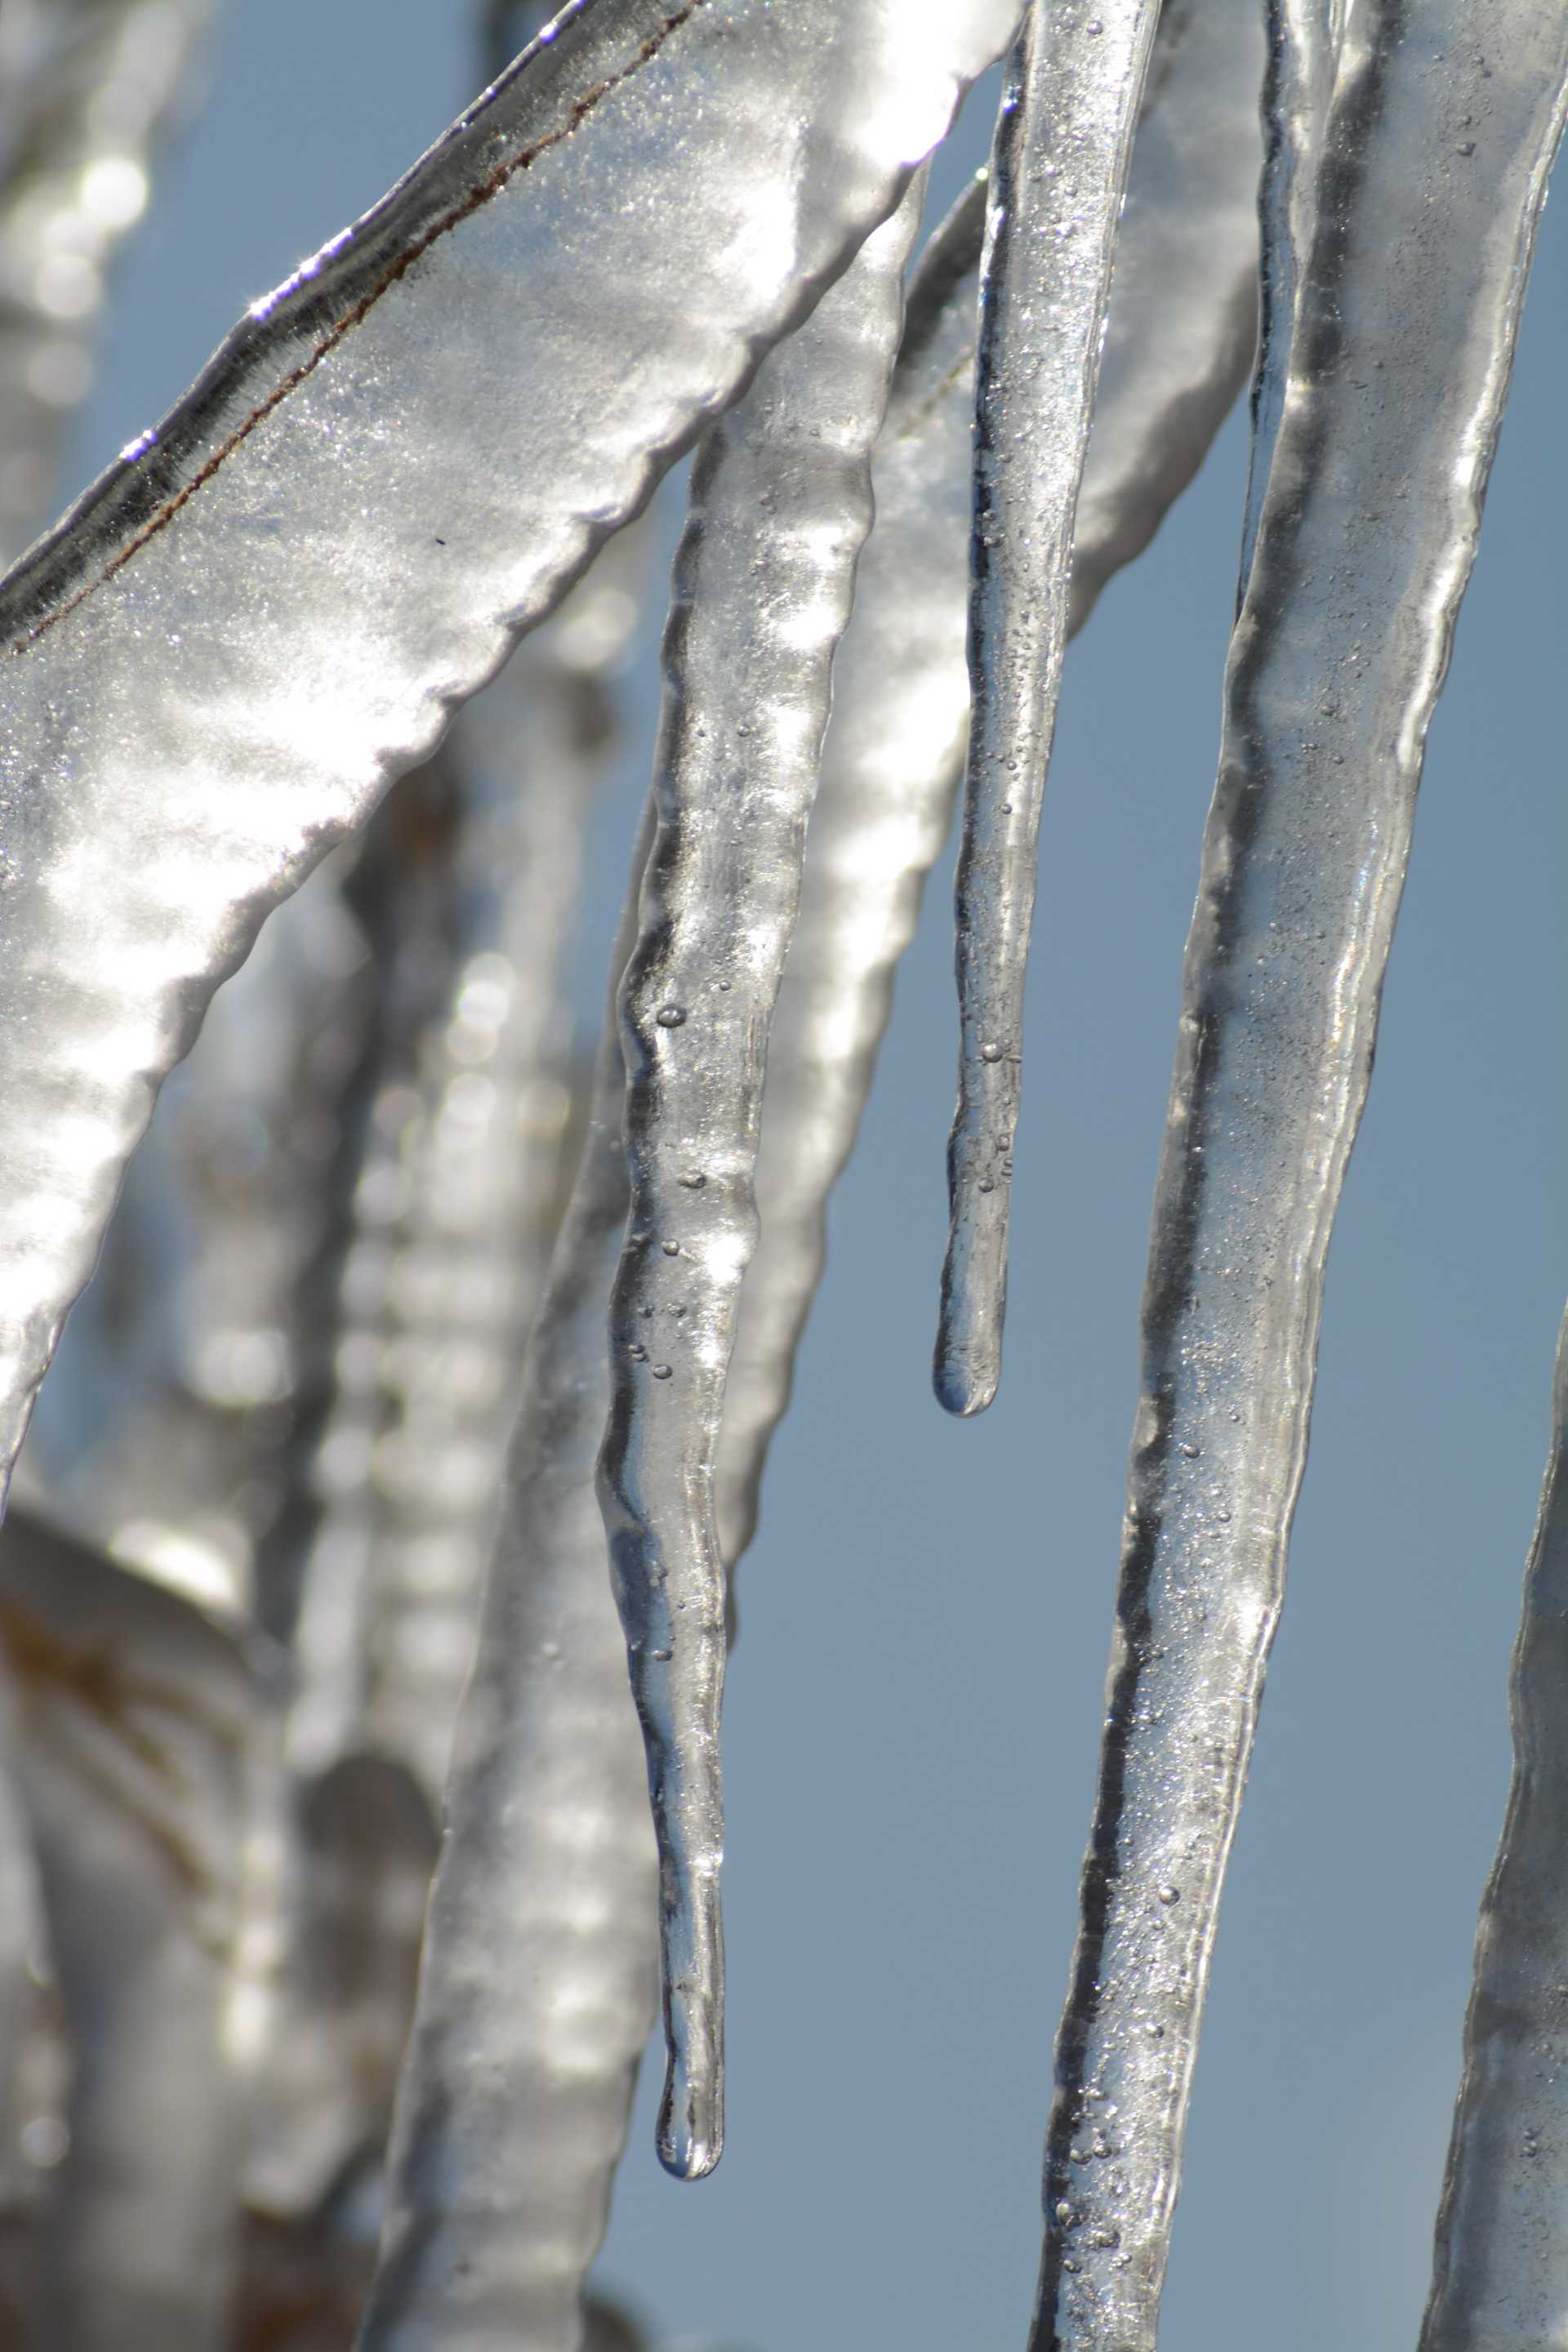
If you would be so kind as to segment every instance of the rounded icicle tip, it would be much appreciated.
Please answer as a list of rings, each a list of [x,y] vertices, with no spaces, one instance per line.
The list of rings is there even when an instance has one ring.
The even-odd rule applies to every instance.
[[[724,2131],[722,2075],[709,2072],[697,2078],[677,2057],[668,2062],[657,2131],[657,2151],[661,2167],[675,2179],[689,2181],[704,2179],[715,2169],[722,2153]]]

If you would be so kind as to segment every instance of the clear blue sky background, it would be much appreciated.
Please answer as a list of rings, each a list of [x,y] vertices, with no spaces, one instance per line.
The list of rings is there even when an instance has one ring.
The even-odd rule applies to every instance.
[[[1137,1303],[1200,829],[1212,780],[1246,448],[1237,424],[1148,559],[1111,588],[1070,659],[1042,850],[1005,1389],[982,1423],[949,1423],[927,1386],[953,1064],[947,868],[933,889],[858,1163],[837,1203],[831,1266],[745,1578],[728,1716],[732,2089],[730,2151],[712,2182],[682,2189],[657,2172],[647,2081],[603,2270],[675,2342],[755,2352],[974,2352],[1022,2345],[1037,2251],[1037,2166],[1092,1780],[1136,1368]],[[1563,1062],[1564,476],[1560,401],[1568,373],[1568,220],[1549,210],[1478,571],[1433,739],[1373,1088],[1332,1255],[1319,1404],[1293,1568],[1215,1969],[1162,2341],[1164,2352],[1387,2352],[1414,2344],[1458,2054],[1475,1914],[1506,1790],[1505,1668],[1544,1452],[1552,1347],[1568,1273]],[[382,192],[477,86],[464,0],[232,0],[215,57],[213,101],[168,163],[153,213],[121,274],[102,384],[82,423],[72,488],[176,395],[244,305]],[[646,750],[605,814],[580,970],[584,1025],[592,1022]]]

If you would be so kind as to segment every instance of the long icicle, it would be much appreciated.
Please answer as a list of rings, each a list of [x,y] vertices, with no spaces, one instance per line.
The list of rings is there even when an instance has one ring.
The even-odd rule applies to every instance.
[[[658,2135],[661,2161],[681,2178],[710,2171],[722,2146],[722,1947],[718,1896],[723,1821],[718,1738],[725,1650],[724,1575],[714,1506],[713,1472],[741,1282],[755,1242],[754,1169],[767,1035],[797,905],[805,829],[828,713],[832,658],[848,617],[856,562],[871,522],[870,451],[886,406],[902,317],[904,268],[919,219],[923,174],[804,327],[768,359],[745,400],[710,432],[697,459],[664,651],[668,690],[656,766],[658,825],[644,886],[642,936],[622,988],[632,1222],[611,1310],[612,1409],[601,1466],[601,1492],[648,1767],[661,1860],[665,2020],[669,2064]]]
[[[1568,2215],[1563,2190],[1568,2169],[1568,1903],[1564,1898],[1563,1855],[1568,1847],[1568,1320],[1560,1334],[1552,1391],[1551,1452],[1525,1580],[1521,1622],[1510,1675],[1514,1769],[1499,1849],[1482,1901],[1465,2041],[1464,2066],[1437,2226],[1434,2284],[1420,2338],[1421,2352],[1521,2352],[1559,2342],[1568,2302]]]
[[[594,1475],[611,1392],[604,1322],[626,1225],[625,1071],[613,1014],[600,1048],[584,1156],[531,1345],[473,1678],[461,1714],[447,1807],[448,1831],[432,1895],[419,1990],[389,2152],[383,2251],[358,2343],[365,2352],[579,2352],[584,2277],[604,2233],[612,2174],[625,2144],[635,2071],[656,2016],[658,1869],[643,1763]],[[613,970],[616,981],[631,950],[650,821],[640,842]]]
[[[826,1201],[851,1152],[891,1007],[895,969],[913,932],[926,877],[946,835],[970,713],[965,645],[975,304],[985,205],[984,174],[961,197],[924,250],[913,281],[889,413],[872,460],[877,521],[858,571],[855,611],[834,671],[834,705],[809,834],[800,908],[771,1034],[757,1177],[760,1242],[743,1287],[715,1475],[721,1550],[731,1572],[754,1534],[766,1449],[788,1402],[795,1356],[825,1261]],[[1128,182],[1094,424],[1079,502],[1068,614],[1068,635],[1083,625],[1109,577],[1141,552],[1197,468],[1246,379],[1256,341],[1262,24],[1252,0],[1220,0],[1201,9],[1163,9]]]
[[[1329,1232],[1368,1083],[1383,974],[1403,877],[1423,749],[1475,549],[1540,204],[1562,124],[1568,18],[1522,0],[1450,0],[1424,11],[1416,41],[1406,0],[1364,0],[1349,28],[1319,173],[1313,250],[1301,279],[1290,378],[1249,582],[1229,661],[1219,780],[1207,829],[1145,1291],[1143,1393],[1136,1423],[1100,1791],[1082,1883],[1083,1920],[1060,2037],[1045,2168],[1046,2235],[1033,2352],[1147,2352],[1153,2344],[1188,2096],[1221,1891],[1281,1594],[1289,1528],[1303,1467]]]
[[[955,904],[961,1038],[958,1101],[947,1154],[951,1219],[933,1377],[938,1399],[953,1413],[973,1414],[993,1401],[1000,1374],[1011,1170],[1018,1102],[1024,979],[1033,908],[1036,848],[1066,629],[1074,512],[1087,449],[1116,234],[1159,0],[1085,0],[1066,9],[1033,0],[1013,57],[994,147],[976,376],[975,515],[972,547],[971,657],[974,698]]]

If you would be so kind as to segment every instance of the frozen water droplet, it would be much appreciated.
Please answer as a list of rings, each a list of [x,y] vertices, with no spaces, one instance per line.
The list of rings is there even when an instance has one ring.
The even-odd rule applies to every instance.
[[[707,1180],[705,1174],[700,1171],[692,1171],[682,1175],[679,1181],[683,1187],[689,1190],[699,1190],[704,1187]]]
[[[993,1042],[986,1042],[980,1047],[980,1059],[990,1066],[999,1063],[1003,1057],[1003,1047],[999,1044]]]
[[[659,1008],[656,1015],[657,1024],[667,1029],[673,1029],[683,1024],[687,1017],[685,1009],[678,1005],[669,1004]]]
[[[667,1381],[672,1376],[672,1367],[667,1363],[655,1364],[651,1367],[652,1376],[655,1380]]]
[[[1180,1899],[1180,1890],[1174,1885],[1167,1884],[1162,1885],[1158,1891],[1159,1899],[1162,1905],[1168,1906],[1175,1905]]]
[[[665,1242],[662,1245],[663,1254],[669,1257],[678,1256],[680,1253],[680,1244],[676,1241],[670,1240]]]

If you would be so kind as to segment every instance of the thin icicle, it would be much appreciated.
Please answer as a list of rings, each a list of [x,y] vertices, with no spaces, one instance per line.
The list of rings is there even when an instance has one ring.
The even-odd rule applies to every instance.
[[[886,404],[902,318],[903,278],[924,188],[920,181],[800,331],[769,357],[744,401],[712,430],[697,458],[665,646],[667,698],[656,764],[658,824],[644,885],[641,937],[622,987],[632,1213],[610,1318],[613,1404],[601,1467],[601,1490],[648,1768],[663,1873],[664,2004],[669,2066],[658,2134],[660,2160],[681,2178],[706,2174],[721,2154],[723,1955],[719,1895],[723,1813],[718,1742],[725,1650],[724,1576],[712,1480],[741,1284],[755,1242],[754,1169],[768,1032],[797,905],[805,832],[828,713],[832,659],[850,611],[856,562],[871,523],[870,453]]]
[[[1568,1846],[1568,1322],[1560,1334],[1553,1387],[1551,1452],[1525,1581],[1521,1621],[1510,1677],[1515,1768],[1499,1849],[1482,1901],[1459,2094],[1437,2226],[1433,2291],[1420,2338],[1422,2352],[1537,2352],[1561,2341],[1568,2298],[1568,1909],[1563,1864]]]
[[[244,2019],[233,2006],[243,1854],[270,1705],[260,1654],[179,1599],[34,1526],[16,1525],[0,1535],[0,1632],[16,1682],[16,1765],[33,1833],[75,2060],[68,2152],[44,2231],[37,2288],[36,2352],[121,2352],[131,2345],[226,2352],[237,2283],[238,2185],[248,2056]]]
[[[759,1245],[744,1286],[716,1472],[722,1555],[731,1570],[752,1538],[765,1449],[788,1401],[793,1359],[824,1264],[826,1199],[851,1151],[890,1008],[894,971],[913,929],[925,877],[945,835],[969,719],[969,684],[964,655],[975,308],[985,195],[984,178],[962,197],[921,257],[887,422],[873,458],[877,521],[858,571],[855,612],[835,668],[834,707],[808,841],[801,907],[771,1035],[758,1174]],[[1068,614],[1069,635],[1084,624],[1108,578],[1141,552],[1194,473],[1244,383],[1256,340],[1261,22],[1252,0],[1190,7],[1166,0],[1130,170],[1095,415],[1079,502]]]
[[[584,1157],[531,1348],[473,1681],[464,1703],[448,1797],[448,1832],[431,1901],[418,2000],[390,2150],[383,2256],[360,2336],[360,2352],[576,2352],[582,2339],[584,2281],[605,2228],[611,2177],[625,2143],[635,2071],[656,2016],[658,1860],[648,1815],[647,1778],[609,1575],[594,1469],[610,1399],[605,1316],[626,1225],[625,1076],[616,1024],[609,1019],[600,1051]],[[617,979],[634,941],[646,828],[613,969]]]
[[[955,908],[961,1037],[958,1102],[947,1153],[951,1219],[934,1369],[936,1395],[952,1412],[972,1415],[992,1402],[1000,1375],[1012,1159],[1018,1103],[1024,980],[1034,899],[1036,848],[1067,624],[1074,514],[1089,438],[1116,235],[1159,0],[1092,0],[1097,13],[1032,0],[1010,65],[993,160],[976,376],[975,515],[972,542],[971,660],[974,695]]]
[[[1249,583],[1231,652],[1218,785],[1205,843],[1145,1294],[1143,1393],[1135,1434],[1099,1802],[1083,1876],[1083,1922],[1060,2039],[1045,2172],[1046,2236],[1034,2352],[1152,2347],[1219,1895],[1281,1593],[1288,1532],[1303,1465],[1329,1231],[1368,1082],[1383,973],[1404,871],[1423,748],[1476,543],[1539,207],[1562,124],[1568,18],[1523,0],[1451,0],[1426,11],[1418,42],[1401,0],[1363,0],[1348,32],[1319,176],[1311,265],[1301,272],[1291,372]]]
[[[2,1459],[9,1465],[66,1308],[88,1276],[125,1160],[217,982],[241,960],[264,914],[437,738],[452,709],[496,670],[516,635],[545,616],[600,543],[644,503],[659,474],[746,382],[767,346],[798,322],[899,198],[971,80],[1011,33],[1016,0],[799,0],[784,13],[763,0],[595,0],[565,15],[374,212],[248,318],[154,436],[145,436],[12,574],[0,599],[1,849],[6,883],[0,1009],[8,1042],[0,1206]]]
[[[8,0],[0,13],[0,570],[10,564],[53,514],[58,493],[56,471],[71,415],[90,387],[107,274],[117,249],[146,208],[153,157],[186,89],[213,13],[212,0]]]

